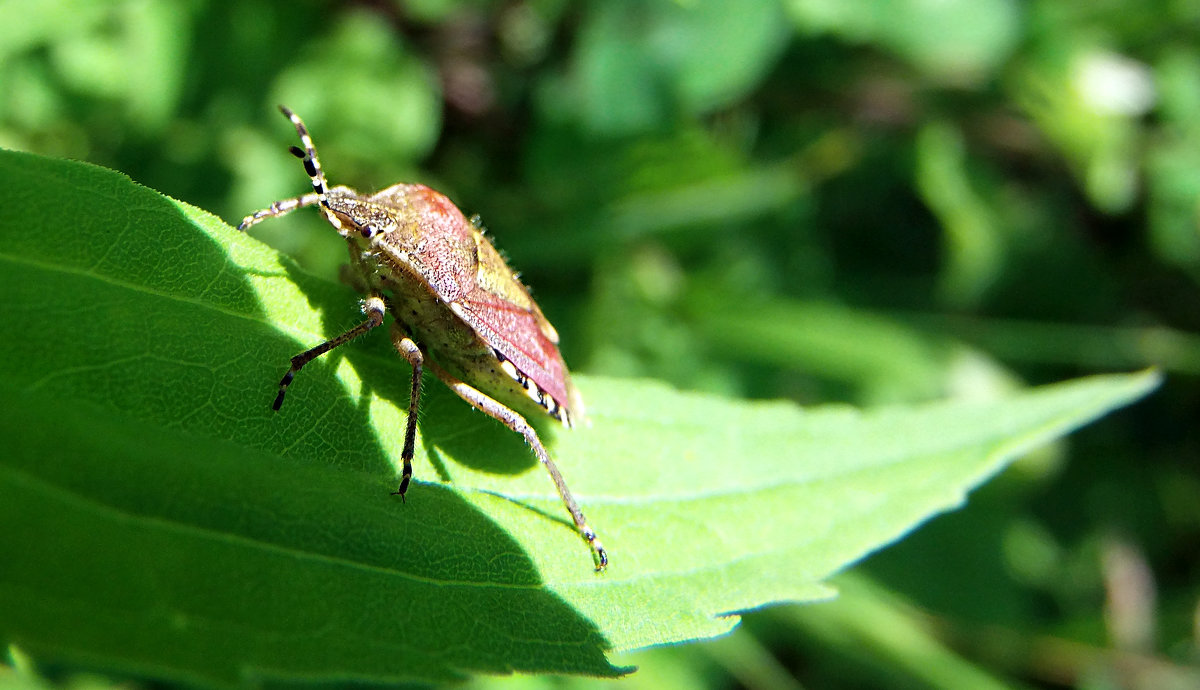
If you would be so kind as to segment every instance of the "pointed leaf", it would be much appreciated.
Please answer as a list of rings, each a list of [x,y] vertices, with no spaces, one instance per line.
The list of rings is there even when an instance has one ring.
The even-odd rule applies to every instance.
[[[578,377],[593,424],[575,432],[542,431],[550,448],[611,553],[610,572],[597,576],[550,483],[519,439],[430,380],[423,406],[415,485],[404,504],[393,496],[410,371],[379,332],[341,349],[303,370],[278,414],[269,409],[288,357],[360,321],[352,292],[307,276],[291,262],[212,217],[94,166],[0,151],[0,287],[0,330],[6,335],[0,377],[0,643],[15,645],[33,658],[197,684],[235,686],[263,679],[432,681],[471,672],[542,671],[614,675],[607,652],[716,635],[736,624],[736,612],[772,603],[829,596],[822,579],[947,508],[1014,457],[1149,392],[1158,380],[1154,373],[1094,378],[1033,390],[1001,402],[957,402],[865,412],[837,407],[802,410],[792,403],[733,401],[675,391],[657,382]]]

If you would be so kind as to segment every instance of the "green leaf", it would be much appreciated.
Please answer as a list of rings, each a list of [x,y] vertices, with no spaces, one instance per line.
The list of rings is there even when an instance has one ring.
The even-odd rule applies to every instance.
[[[952,81],[983,81],[1012,53],[1020,38],[1021,6],[1006,0],[943,0],[934,4],[918,0],[874,0],[864,3],[846,3],[835,0],[787,0],[785,5],[800,30],[805,33],[832,32],[852,41],[876,43],[903,58],[930,75]]]
[[[542,671],[614,675],[607,652],[717,635],[737,624],[736,612],[772,603],[828,597],[822,579],[937,513],[960,504],[967,490],[1001,469],[1013,457],[1149,392],[1158,382],[1154,373],[1100,377],[1034,390],[1000,402],[959,402],[865,412],[844,408],[801,409],[792,403],[735,401],[678,392],[656,382],[579,377],[593,424],[576,432],[542,433],[611,554],[611,570],[598,576],[546,477],[518,438],[431,381],[423,407],[415,484],[405,505],[393,496],[409,370],[380,334],[372,334],[303,370],[279,414],[269,408],[289,356],[362,319],[348,289],[313,279],[257,241],[198,211],[90,165],[0,151],[0,278],[5,356],[0,359],[0,445],[0,639],[34,658],[195,684],[232,686],[272,679],[385,682],[443,679],[470,672]]]

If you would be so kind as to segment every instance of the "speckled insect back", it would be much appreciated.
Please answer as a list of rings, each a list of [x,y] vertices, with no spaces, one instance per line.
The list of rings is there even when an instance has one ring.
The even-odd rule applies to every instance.
[[[412,367],[411,393],[402,454],[403,467],[400,485],[394,495],[404,496],[410,481],[423,367],[429,367],[441,381],[464,400],[523,436],[551,477],[578,531],[591,547],[597,571],[607,567],[607,555],[534,429],[521,414],[547,414],[569,428],[584,415],[583,404],[557,346],[559,336],[475,220],[468,221],[447,197],[421,184],[397,184],[368,196],[344,186],[328,188],[313,143],[300,117],[281,105],[299,135],[304,148],[292,147],[291,152],[302,160],[314,188],[310,194],[276,202],[244,219],[238,229],[314,204],[349,246],[351,282],[365,295],[362,306],[365,322],[292,358],[290,368],[281,381],[273,407],[278,411],[295,374],[308,362],[382,324],[385,312],[393,315],[392,342]]]

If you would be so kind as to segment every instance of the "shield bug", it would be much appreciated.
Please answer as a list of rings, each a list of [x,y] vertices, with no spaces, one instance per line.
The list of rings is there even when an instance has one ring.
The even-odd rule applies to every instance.
[[[522,435],[549,474],[578,531],[591,547],[597,571],[607,566],[607,554],[525,414],[546,414],[569,428],[583,417],[583,405],[557,346],[558,335],[520,281],[487,238],[477,220],[468,220],[447,197],[423,185],[399,183],[367,196],[343,186],[328,187],[310,135],[300,118],[284,106],[279,107],[297,130],[302,146],[289,149],[301,161],[312,183],[312,193],[279,201],[243,219],[238,228],[243,231],[260,221],[313,205],[347,242],[350,256],[348,278],[363,295],[362,310],[367,319],[349,330],[293,357],[272,406],[278,411],[294,376],[309,362],[381,325],[387,312],[394,316],[390,334],[395,348],[412,366],[411,391],[402,456],[402,478],[395,494],[403,498],[410,481],[423,368],[428,368],[460,398]]]

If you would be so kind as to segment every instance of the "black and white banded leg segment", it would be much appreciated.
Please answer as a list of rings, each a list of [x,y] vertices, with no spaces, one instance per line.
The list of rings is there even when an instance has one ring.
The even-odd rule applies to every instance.
[[[367,319],[353,328],[341,334],[291,358],[291,365],[288,371],[280,381],[278,394],[273,404],[273,409],[279,411],[286,393],[294,377],[307,363],[337,347],[346,343],[364,334],[382,323],[386,309],[383,299],[377,296],[371,296],[363,301],[362,309]]]
[[[301,207],[319,205],[324,216],[340,233],[343,227],[328,205],[328,197],[343,194],[356,197],[354,190],[344,186],[328,188],[312,139],[299,116],[281,104],[278,109],[293,123],[304,147],[293,146],[288,149],[293,155],[302,160],[305,170],[312,182],[313,193],[274,202],[271,206],[245,217],[238,227],[243,231],[264,219],[283,215]]]
[[[447,387],[469,404],[500,422],[524,438],[553,481],[564,505],[570,514],[577,530],[591,548],[596,572],[604,571],[608,563],[607,553],[569,489],[564,478],[546,450],[536,432],[522,415],[451,375],[431,360],[427,365]]]

